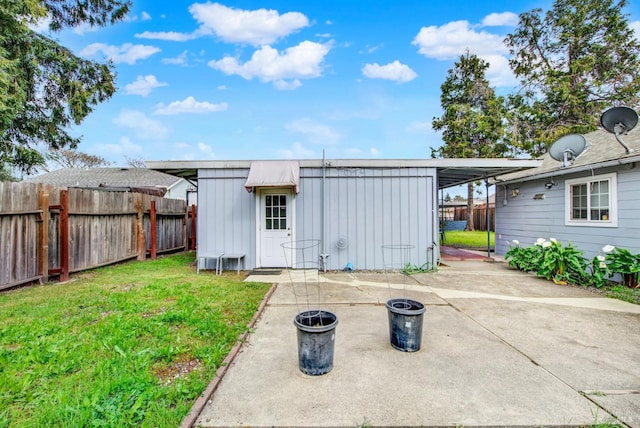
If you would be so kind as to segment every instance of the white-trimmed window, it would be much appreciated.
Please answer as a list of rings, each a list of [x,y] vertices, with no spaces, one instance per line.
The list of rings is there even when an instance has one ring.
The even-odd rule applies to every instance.
[[[573,226],[617,227],[617,175],[614,173],[575,179],[567,180],[565,188],[565,225]]]

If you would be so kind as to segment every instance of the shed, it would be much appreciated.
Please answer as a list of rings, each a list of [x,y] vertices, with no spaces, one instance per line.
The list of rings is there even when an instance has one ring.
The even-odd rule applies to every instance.
[[[539,238],[554,238],[564,244],[571,243],[589,258],[596,256],[606,244],[628,249],[633,252],[640,252],[640,167],[640,132],[634,131],[620,137],[630,149],[630,153],[616,140],[616,136],[603,130],[598,130],[584,135],[587,147],[569,164],[554,160],[549,154],[543,155],[541,166],[528,170],[501,176],[496,178],[496,253],[503,254],[508,250],[510,241],[517,240],[523,245],[532,245]]]
[[[392,244],[409,244],[413,246],[410,256],[411,264],[434,266],[439,256],[438,189],[540,165],[534,160],[485,159],[367,160],[326,159],[320,160],[224,161],[147,161],[147,167],[198,181],[198,214],[197,235],[199,255],[221,252],[244,255],[241,268],[246,269],[292,266],[291,257],[282,247],[282,243],[305,240],[319,240],[323,269],[341,270],[348,264],[359,270],[378,270],[384,268],[381,246]]]

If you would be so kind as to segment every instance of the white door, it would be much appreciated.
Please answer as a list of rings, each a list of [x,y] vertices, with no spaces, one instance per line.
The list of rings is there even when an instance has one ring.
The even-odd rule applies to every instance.
[[[292,193],[291,189],[261,189],[260,196],[259,210],[257,216],[259,231],[258,259],[261,267],[292,267],[292,255],[290,250],[285,254],[282,244],[288,242],[292,242],[293,238],[292,234],[293,228],[292,220],[294,217],[293,212]]]

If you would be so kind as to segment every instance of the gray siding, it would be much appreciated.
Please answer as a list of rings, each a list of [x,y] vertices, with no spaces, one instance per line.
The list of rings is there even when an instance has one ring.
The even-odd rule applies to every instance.
[[[323,213],[326,213],[325,230],[326,242],[320,246],[329,254],[328,268],[332,270],[342,269],[351,262],[355,269],[384,269],[381,246],[385,244],[411,244],[416,247],[410,256],[410,262],[419,266],[426,262],[428,254],[432,265],[436,259],[437,206],[434,168],[326,168],[326,208],[323,204],[322,168],[301,168],[300,190],[294,199],[296,206],[296,240],[323,239]],[[249,169],[205,169],[198,172],[198,252],[212,252],[217,249],[226,251],[246,253],[244,269],[256,268],[256,196],[243,188]],[[345,236],[350,244],[345,248],[338,248],[335,241]]]
[[[207,169],[198,171],[198,199],[197,238],[199,253],[212,253],[218,250],[223,250],[228,253],[245,253],[244,267],[248,269],[255,267],[255,247],[256,243],[255,228],[255,197],[253,193],[248,193],[244,188],[249,169]],[[207,267],[213,269],[213,263]]]
[[[416,247],[410,256],[410,262],[419,266],[427,261],[427,252],[429,248],[430,264],[434,259],[434,232],[436,221],[433,213],[436,208],[435,187],[435,170],[427,168],[400,168],[378,169],[352,168],[346,169],[328,168],[326,182],[326,238],[325,249],[329,255],[328,266],[331,270],[343,269],[347,263],[352,263],[355,269],[384,269],[381,245],[392,244],[410,244]],[[339,248],[336,244],[341,237],[346,237],[349,243],[346,248]],[[314,177],[321,177],[322,171],[319,169],[313,172]]]
[[[633,252],[640,252],[640,189],[638,185],[640,178],[640,170],[623,168],[594,170],[592,175],[598,175],[617,172],[618,210],[618,227],[565,226],[565,180],[591,176],[591,171],[554,178],[556,185],[547,191],[544,186],[546,179],[509,184],[507,190],[507,206],[503,205],[505,194],[505,187],[498,184],[496,204],[496,253],[504,254],[508,248],[507,242],[516,239],[523,245],[531,245],[539,238],[555,238],[564,244],[571,243],[585,253],[585,257],[592,258],[600,252],[603,246],[608,244],[628,249]],[[511,191],[515,187],[521,191],[516,198],[511,198]],[[534,195],[542,192],[545,196],[545,200],[533,200]]]

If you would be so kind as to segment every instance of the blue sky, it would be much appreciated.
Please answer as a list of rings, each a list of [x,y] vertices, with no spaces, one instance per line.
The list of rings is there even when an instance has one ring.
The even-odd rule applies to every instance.
[[[248,1],[198,2],[135,0],[126,21],[100,29],[82,27],[52,35],[82,57],[103,61],[111,58],[117,71],[117,94],[101,105],[72,133],[83,136],[79,151],[102,156],[118,165],[125,165],[125,157],[148,160],[181,160],[292,159],[321,158],[324,148],[327,158],[429,158],[431,147],[441,146],[440,136],[430,128],[432,117],[440,115],[439,90],[448,70],[466,49],[491,63],[487,76],[499,92],[507,92],[517,84],[508,68],[508,53],[501,40],[516,26],[518,14],[537,7],[549,9],[551,1],[393,1]],[[640,18],[638,5],[632,4],[626,10],[635,29]]]

